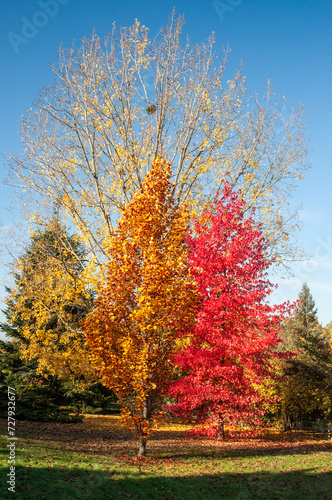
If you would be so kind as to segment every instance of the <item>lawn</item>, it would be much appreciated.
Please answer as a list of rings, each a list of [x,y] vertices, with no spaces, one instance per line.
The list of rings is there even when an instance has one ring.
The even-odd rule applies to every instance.
[[[272,431],[263,438],[249,439],[226,439],[225,441],[188,437],[186,425],[170,424],[161,428],[148,443],[148,457],[143,459],[136,458],[137,444],[132,436],[121,428],[118,416],[86,416],[82,423],[72,424],[40,423],[23,421],[17,421],[16,466],[16,494],[7,491],[8,458],[7,421],[0,419],[2,441],[1,452],[1,479],[0,498],[65,500],[134,499],[202,500],[209,499],[297,499],[332,499],[332,441],[328,441],[326,435],[299,433],[282,434]]]

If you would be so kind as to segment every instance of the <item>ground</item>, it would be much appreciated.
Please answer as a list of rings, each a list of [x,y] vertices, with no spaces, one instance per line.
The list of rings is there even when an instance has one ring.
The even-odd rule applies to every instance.
[[[223,441],[187,436],[188,426],[173,423],[161,427],[148,443],[148,458],[136,458],[137,442],[131,434],[123,430],[118,416],[90,416],[85,417],[82,423],[72,424],[43,423],[16,421],[16,435],[15,494],[7,491],[8,457],[7,420],[0,419],[2,442],[0,469],[1,477],[0,498],[37,499],[63,500],[68,499],[92,500],[107,499],[163,499],[167,500],[234,499],[294,499],[323,500],[332,498],[332,441],[324,434],[267,432],[264,437],[252,439],[227,439]]]

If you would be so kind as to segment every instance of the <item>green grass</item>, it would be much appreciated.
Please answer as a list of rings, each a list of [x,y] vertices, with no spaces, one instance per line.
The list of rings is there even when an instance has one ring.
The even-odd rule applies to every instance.
[[[0,420],[2,440],[0,469],[1,475],[0,498],[37,499],[63,500],[68,499],[92,500],[107,499],[167,499],[171,500],[228,499],[316,499],[332,499],[332,441],[327,441],[326,436],[305,433],[285,434],[272,433],[260,439],[231,439],[220,441],[189,437],[185,433],[187,427],[179,425],[166,426],[157,432],[148,445],[149,456],[145,459],[136,458],[137,444],[133,437],[121,429],[118,417],[88,416],[82,423],[69,424],[42,423],[17,421],[16,474],[16,494],[7,491],[8,456],[6,420]]]

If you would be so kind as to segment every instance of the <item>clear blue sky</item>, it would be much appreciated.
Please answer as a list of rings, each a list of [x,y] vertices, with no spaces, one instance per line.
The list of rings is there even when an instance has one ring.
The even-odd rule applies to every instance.
[[[276,93],[287,97],[293,104],[302,103],[306,109],[306,115],[311,118],[310,124],[312,169],[299,186],[292,200],[293,205],[302,205],[303,228],[298,242],[312,259],[294,266],[295,279],[279,280],[280,286],[277,297],[278,301],[296,298],[304,280],[308,283],[316,303],[320,320],[324,325],[332,319],[332,229],[330,220],[332,216],[331,190],[332,172],[331,158],[332,74],[332,3],[326,0],[227,0],[217,2],[219,10],[211,0],[165,0],[159,3],[147,1],[71,0],[32,1],[28,0],[12,0],[7,2],[1,0],[0,31],[1,61],[0,102],[0,151],[19,151],[20,146],[17,135],[20,118],[31,105],[41,87],[51,82],[49,64],[57,59],[57,49],[60,43],[68,47],[74,39],[78,45],[82,38],[90,35],[93,29],[102,37],[109,31],[113,22],[120,26],[128,26],[137,18],[154,34],[165,24],[173,7],[186,18],[185,32],[193,42],[200,43],[215,31],[217,52],[228,44],[232,50],[229,68],[234,71],[241,59],[250,91],[264,92],[267,79],[271,79]],[[4,226],[12,223],[6,208],[14,204],[10,188],[1,186],[0,217]],[[1,181],[5,178],[4,160],[0,159]]]

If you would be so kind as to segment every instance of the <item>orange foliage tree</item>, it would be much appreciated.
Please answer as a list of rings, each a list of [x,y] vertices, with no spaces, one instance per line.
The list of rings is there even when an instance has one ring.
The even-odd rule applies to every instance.
[[[170,181],[171,171],[169,165],[163,161],[156,161],[146,176],[141,188],[126,207],[109,241],[109,260],[105,279],[100,283],[99,292],[94,309],[88,316],[85,322],[86,340],[91,353],[92,364],[101,375],[103,384],[115,392],[121,402],[123,423],[136,431],[140,441],[139,456],[145,455],[147,438],[161,413],[161,398],[163,389],[172,376],[173,369],[171,359],[180,346],[182,337],[194,320],[197,300],[196,288],[187,265],[187,247],[185,236],[190,217],[185,209],[176,205],[172,193],[174,187]]]

